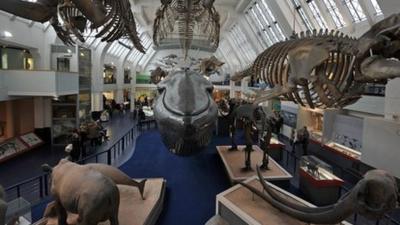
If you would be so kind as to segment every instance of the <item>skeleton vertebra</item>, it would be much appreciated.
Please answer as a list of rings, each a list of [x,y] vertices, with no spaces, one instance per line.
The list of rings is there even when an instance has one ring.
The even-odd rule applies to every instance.
[[[400,76],[399,48],[400,44],[400,14],[395,14],[376,24],[358,40],[350,38],[337,31],[327,31],[301,33],[300,37],[296,36],[289,40],[275,44],[259,55],[253,65],[251,73],[245,71],[236,75],[233,79],[245,76],[254,76],[253,80],[259,79],[265,81],[272,89],[258,93],[255,104],[280,96],[287,100],[291,100],[303,106],[307,106],[311,108],[326,108],[331,107],[340,108],[353,103],[361,97],[366,82],[381,82],[391,78]]]
[[[397,207],[397,201],[399,197],[397,184],[395,178],[386,172],[381,170],[372,170],[366,173],[363,179],[358,182],[355,187],[336,203],[328,206],[314,208],[302,206],[291,202],[281,196],[265,182],[259,170],[257,170],[260,182],[266,192],[264,193],[253,187],[244,183],[240,183],[275,207],[291,216],[307,223],[320,224],[333,224],[340,223],[354,213],[357,213],[371,219],[378,219],[384,216],[385,213]]]
[[[158,85],[159,94],[154,105],[154,114],[157,121],[158,127],[164,142],[171,152],[178,155],[189,155],[195,153],[208,144],[212,136],[212,132],[217,115],[217,107],[211,96],[213,88],[212,84],[201,75],[193,71],[182,71],[172,72],[162,81]]]
[[[218,47],[219,41],[220,26],[219,22],[220,18],[218,13],[213,6],[214,0],[167,0],[161,1],[162,5],[156,14],[156,18],[154,22],[154,29],[153,40],[155,46],[159,46],[164,39],[169,38],[173,36],[173,32],[177,32],[178,37],[181,43],[181,46],[185,53],[185,58],[187,57],[188,51],[191,47],[194,35],[203,36],[201,35],[206,35],[206,39],[211,47],[211,51],[215,51]]]
[[[32,2],[21,0],[2,0],[0,3],[0,9],[15,15],[38,22],[45,22],[49,21],[55,30],[58,36],[65,44],[70,45],[75,43],[73,36],[83,43],[85,40],[84,34],[90,24],[90,35],[94,35],[97,38],[101,38],[101,41],[111,42],[121,38],[129,38],[132,42],[136,49],[144,53],[145,50],[139,39],[134,18],[129,1],[130,0],[39,0]]]

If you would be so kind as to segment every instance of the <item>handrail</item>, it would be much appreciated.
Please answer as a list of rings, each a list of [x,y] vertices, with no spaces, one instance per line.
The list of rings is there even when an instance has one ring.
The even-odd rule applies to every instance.
[[[32,204],[39,202],[50,195],[49,191],[50,189],[49,178],[48,180],[49,174],[47,173],[41,173],[43,174],[25,180],[6,188],[5,189],[7,201],[10,201],[20,197],[23,197],[31,201]],[[108,149],[94,154],[86,157],[78,161],[77,163],[82,164],[94,160],[97,164],[103,155],[107,155],[103,162],[109,165],[111,165],[117,161],[119,157],[133,142],[136,137],[137,130],[135,125],[126,133]]]

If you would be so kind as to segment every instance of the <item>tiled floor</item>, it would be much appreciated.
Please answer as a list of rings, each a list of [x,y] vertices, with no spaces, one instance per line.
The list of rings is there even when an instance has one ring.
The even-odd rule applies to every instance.
[[[28,152],[15,158],[0,164],[0,185],[7,187],[14,185],[27,179],[40,175],[42,171],[40,166],[45,163],[52,165],[55,165],[62,158],[66,156],[63,147],[51,147],[49,144],[38,148],[30,152]],[[110,138],[110,140],[100,146],[92,148],[88,145],[91,154],[105,150],[109,148],[133,127],[135,123],[129,113],[123,114],[114,113],[113,119],[108,122],[102,124],[107,130],[107,134]],[[126,158],[129,158],[131,154],[126,154]],[[135,148],[128,148],[132,150]]]

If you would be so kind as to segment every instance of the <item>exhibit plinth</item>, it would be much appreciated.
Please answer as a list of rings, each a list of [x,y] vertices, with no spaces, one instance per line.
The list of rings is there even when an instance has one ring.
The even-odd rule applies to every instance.
[[[120,225],[154,225],[156,222],[163,208],[164,198],[165,197],[166,181],[161,178],[156,178],[152,179],[148,179],[145,186],[144,193],[145,198],[143,201],[138,190],[136,187],[122,185],[118,185],[120,193],[119,222]],[[58,224],[56,216],[51,216],[49,217],[45,217],[36,223],[34,225],[56,225]],[[78,216],[75,214],[68,214],[68,225],[75,225]],[[110,225],[109,221],[104,221],[98,225]]]
[[[231,183],[234,184],[240,181],[243,181],[255,175],[256,175],[256,167],[262,164],[263,155],[263,151],[259,147],[255,145],[252,147],[254,151],[251,154],[251,166],[253,170],[249,171],[243,171],[245,157],[244,150],[245,146],[239,145],[237,151],[231,151],[227,150],[232,146],[217,146],[217,150],[224,164],[226,170],[230,179]],[[282,185],[288,185],[292,175],[290,174],[276,162],[273,158],[269,157],[268,170],[262,170],[262,174],[265,179],[276,182],[282,183]]]
[[[241,185],[235,185],[235,186],[217,195],[216,206],[216,214],[222,217],[228,224],[245,225],[309,225],[311,224],[302,222],[288,215],[277,209]],[[313,205],[303,200],[270,183],[271,186],[285,198],[301,205],[313,207]],[[254,177],[244,181],[257,189],[262,190],[261,184],[256,177]],[[350,225],[346,221],[336,225]]]

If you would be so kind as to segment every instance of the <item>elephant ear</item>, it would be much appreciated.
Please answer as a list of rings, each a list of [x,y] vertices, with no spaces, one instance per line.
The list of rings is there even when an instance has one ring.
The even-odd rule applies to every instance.
[[[51,166],[47,164],[43,164],[41,167],[43,171],[47,173],[51,173],[52,171],[52,167],[49,167]]]

